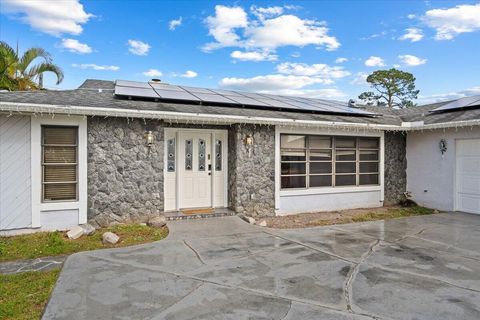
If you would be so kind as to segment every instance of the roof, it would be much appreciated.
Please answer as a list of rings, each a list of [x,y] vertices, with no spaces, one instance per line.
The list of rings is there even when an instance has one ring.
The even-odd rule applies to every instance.
[[[474,108],[443,113],[430,113],[430,111],[446,103],[444,102],[405,109],[391,109],[383,107],[367,106],[365,110],[382,115],[378,117],[368,117],[326,114],[316,114],[309,112],[292,112],[262,109],[251,109],[239,107],[211,105],[207,104],[197,105],[176,103],[119,99],[114,96],[115,83],[111,81],[88,79],[79,88],[71,90],[48,90],[32,91],[0,92],[0,111],[17,110],[21,107],[31,107],[26,111],[35,112],[35,106],[55,107],[58,113],[72,113],[90,115],[126,116],[132,117],[136,114],[140,117],[146,117],[147,112],[150,118],[155,114],[159,114],[158,118],[167,117],[171,121],[184,115],[194,119],[203,119],[202,116],[213,118],[218,122],[228,117],[232,118],[231,123],[237,119],[250,119],[252,123],[267,123],[267,121],[260,122],[261,119],[269,119],[274,122],[282,120],[289,121],[288,123],[317,123],[325,122],[341,124],[355,124],[367,126],[401,127],[404,122],[424,121],[425,124],[438,124],[462,121],[480,120],[480,108]]]

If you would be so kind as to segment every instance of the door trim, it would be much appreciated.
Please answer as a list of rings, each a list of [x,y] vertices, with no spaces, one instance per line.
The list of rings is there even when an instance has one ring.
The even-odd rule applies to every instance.
[[[164,128],[164,140],[163,138],[164,146],[164,155],[163,159],[164,163],[163,178],[164,178],[163,185],[164,211],[176,211],[180,210],[180,203],[179,196],[180,190],[179,181],[178,158],[180,145],[179,140],[179,132],[196,132],[204,134],[210,134],[211,138],[211,154],[214,154],[215,141],[216,137],[220,136],[223,137],[224,145],[222,149],[222,159],[223,167],[222,167],[224,175],[223,180],[223,202],[220,207],[228,208],[228,130],[222,129],[207,129],[185,128]],[[176,155],[175,164],[176,166],[174,174],[167,171],[167,140],[173,137],[176,139],[175,151]],[[169,183],[167,175],[173,174],[175,181],[174,193],[175,198],[174,205],[167,208],[166,205],[166,198],[171,195],[168,190],[170,190],[167,185]],[[217,174],[213,167],[212,169],[211,182],[211,203],[212,207],[215,207],[215,178]]]

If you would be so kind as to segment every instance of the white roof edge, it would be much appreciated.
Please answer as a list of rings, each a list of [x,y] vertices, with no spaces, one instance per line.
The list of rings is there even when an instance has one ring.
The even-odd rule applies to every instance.
[[[272,125],[314,127],[335,127],[390,131],[408,131],[444,128],[475,125],[480,125],[480,119],[434,124],[423,124],[423,121],[411,122],[403,122],[402,125],[392,125],[327,121],[302,120],[290,119],[225,115],[219,115],[199,113],[187,113],[166,111],[129,109],[77,106],[57,105],[26,103],[4,102],[0,102],[0,112],[23,112],[37,114],[48,114],[53,116],[56,114],[88,116],[119,117],[149,119],[159,119],[174,122],[195,122],[205,124],[223,124],[246,123]]]

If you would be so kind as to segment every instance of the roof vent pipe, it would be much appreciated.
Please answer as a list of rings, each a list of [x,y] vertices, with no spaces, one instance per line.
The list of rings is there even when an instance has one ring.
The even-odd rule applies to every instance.
[[[153,78],[152,80],[151,78],[151,82],[161,82],[161,80],[157,78]]]
[[[352,108],[355,108],[356,106],[356,100],[354,99],[350,99],[348,102],[348,106]]]

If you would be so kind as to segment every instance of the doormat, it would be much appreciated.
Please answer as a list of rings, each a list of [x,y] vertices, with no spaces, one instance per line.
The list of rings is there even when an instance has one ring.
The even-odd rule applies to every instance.
[[[202,208],[200,209],[185,209],[180,211],[184,214],[190,215],[197,214],[212,214],[214,213],[214,209],[212,208]]]

